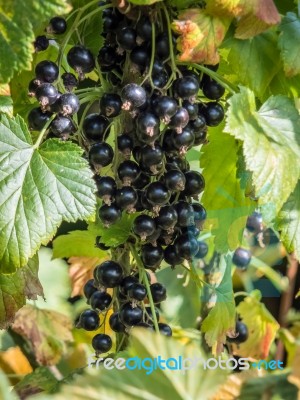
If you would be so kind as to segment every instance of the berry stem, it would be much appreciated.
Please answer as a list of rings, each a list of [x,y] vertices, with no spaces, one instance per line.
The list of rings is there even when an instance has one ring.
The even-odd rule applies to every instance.
[[[164,11],[165,17],[167,22],[167,26],[169,42],[170,56],[172,69],[172,73],[170,79],[176,78],[176,71],[178,71],[175,60],[173,48],[173,42],[172,37],[171,24],[169,16],[168,11],[165,5],[162,2],[162,7]]]
[[[146,287],[148,299],[149,301],[155,329],[156,332],[159,333],[158,321],[157,320],[155,311],[155,307],[152,296],[148,279],[147,274],[140,258],[135,248],[131,243],[130,245],[130,249],[139,269],[139,272]]]
[[[56,114],[53,114],[47,122],[44,127],[41,131],[34,145],[33,146],[34,149],[37,149],[40,145],[51,123],[54,119],[56,116]]]

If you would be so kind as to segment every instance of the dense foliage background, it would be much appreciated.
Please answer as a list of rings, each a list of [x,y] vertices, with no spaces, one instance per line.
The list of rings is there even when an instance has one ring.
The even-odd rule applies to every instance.
[[[200,74],[207,74],[226,89],[222,102],[226,112],[224,123],[208,130],[208,142],[190,150],[186,157],[193,169],[201,170],[205,178],[205,188],[201,201],[209,214],[199,238],[210,246],[205,260],[188,263],[174,270],[165,264],[156,273],[157,279],[166,285],[169,296],[162,309],[163,319],[173,327],[173,339],[147,332],[133,331],[129,347],[120,354],[124,356],[154,357],[158,354],[168,357],[197,355],[204,357],[232,354],[257,360],[282,359],[285,364],[285,370],[269,371],[250,370],[238,373],[220,370],[209,371],[199,368],[186,374],[158,371],[147,377],[143,371],[106,371],[87,368],[88,357],[93,351],[89,344],[94,334],[75,329],[73,322],[86,305],[82,297],[83,284],[91,278],[94,267],[109,257],[109,252],[95,247],[95,237],[100,236],[105,245],[114,248],[125,243],[131,234],[134,215],[126,216],[108,229],[95,217],[97,205],[93,175],[78,143],[49,139],[28,130],[27,115],[36,105],[27,93],[36,64],[45,59],[56,61],[67,71],[71,71],[65,53],[80,40],[96,57],[103,44],[101,10],[96,1],[32,0],[0,0],[0,329],[0,397],[8,400],[17,398],[128,399],[285,399],[299,399],[300,325],[297,272],[300,255],[300,127],[299,107],[300,87],[300,6],[298,1],[262,0],[165,0],[117,0],[112,3],[123,12],[134,13],[141,6],[166,7],[170,17],[169,26],[176,35],[176,66],[186,65]],[[34,52],[34,37],[43,34],[50,17],[67,14],[68,30],[64,35],[55,38],[44,52]],[[106,81],[97,84],[98,76],[94,71],[87,75],[87,86],[97,88],[81,99],[81,104],[93,105],[110,86]],[[223,348],[227,338],[234,328],[237,313],[250,330],[246,343]],[[232,253],[241,245],[251,248],[252,258],[248,271],[241,271],[232,264]],[[263,232],[255,236],[245,229],[247,218],[255,209],[263,215]],[[106,320],[98,331],[113,334]],[[216,72],[211,66],[216,64],[220,66]]]

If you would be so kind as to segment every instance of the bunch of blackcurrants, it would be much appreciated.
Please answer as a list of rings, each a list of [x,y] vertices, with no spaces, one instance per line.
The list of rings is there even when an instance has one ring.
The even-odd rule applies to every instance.
[[[99,313],[105,313],[113,306],[114,312],[109,319],[110,328],[117,333],[128,333],[132,327],[137,326],[159,330],[163,335],[172,336],[172,330],[168,325],[159,321],[159,305],[166,297],[166,287],[152,279],[153,274],[163,261],[173,268],[194,258],[204,258],[208,252],[207,244],[197,239],[206,218],[206,211],[199,201],[199,197],[205,186],[205,180],[200,172],[192,170],[185,156],[190,148],[207,143],[207,127],[219,125],[224,117],[224,110],[219,100],[224,95],[225,89],[208,75],[174,61],[176,53],[176,37],[171,32],[167,17],[156,4],[152,7],[135,7],[135,11],[125,15],[105,1],[100,3],[99,24],[103,26],[102,34],[104,43],[95,59],[90,50],[81,44],[73,46],[67,53],[68,70],[63,72],[61,64],[46,60],[36,64],[34,79],[29,84],[29,95],[36,97],[40,107],[33,108],[28,117],[30,130],[48,130],[48,137],[53,135],[64,140],[78,140],[82,147],[94,173],[100,205],[98,212],[99,219],[107,229],[121,219],[124,213],[136,213],[128,246],[133,245],[141,262],[133,261],[131,272],[114,256],[120,249],[111,249],[113,260],[106,261],[95,268],[94,279],[87,282],[84,288],[84,292],[91,309],[84,311],[76,322],[78,326],[90,331],[99,329],[100,324]],[[98,72],[99,82],[91,81],[93,86],[104,90],[98,101],[98,112],[90,112],[86,102],[81,105],[77,93],[83,94],[86,87],[86,74]],[[55,17],[50,22],[45,34],[36,38],[35,49],[41,51],[47,48],[50,40],[56,40],[57,36],[66,32],[67,24],[63,18]],[[105,334],[96,334],[92,343],[96,353],[107,353],[112,347],[111,337]],[[96,245],[106,250],[106,246],[98,236]],[[115,148],[110,145],[113,125]],[[79,130],[74,121],[80,119]]]

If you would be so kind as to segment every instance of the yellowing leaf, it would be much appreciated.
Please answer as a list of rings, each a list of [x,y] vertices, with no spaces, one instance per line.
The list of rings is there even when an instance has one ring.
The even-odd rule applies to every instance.
[[[209,64],[213,65],[219,63],[219,55],[217,50],[224,38],[231,20],[227,18],[210,16],[200,9],[196,9],[183,10],[178,16],[178,20],[175,20],[172,24],[172,29],[181,36],[177,40],[177,47],[180,52],[179,60],[185,62],[193,62]]]
[[[38,309],[30,305],[27,305],[18,311],[12,329],[28,341],[35,355],[37,362],[42,365],[55,365],[66,351],[66,344],[73,341],[72,332],[71,334],[72,325],[71,321],[64,315],[58,312]]]
[[[28,360],[23,353],[19,347],[11,347],[5,351],[0,352],[0,369],[7,374],[16,375],[24,375],[28,374],[32,372],[32,368]],[[16,384],[20,378],[17,377],[15,378],[11,377],[10,380],[12,384]]]
[[[259,360],[268,358],[270,347],[274,340],[279,327],[278,323],[266,308],[264,304],[260,302],[260,293],[256,291],[244,299],[237,307],[237,312],[247,326],[248,327],[249,335],[247,341],[239,345],[233,345],[234,352],[242,357],[254,358]]]

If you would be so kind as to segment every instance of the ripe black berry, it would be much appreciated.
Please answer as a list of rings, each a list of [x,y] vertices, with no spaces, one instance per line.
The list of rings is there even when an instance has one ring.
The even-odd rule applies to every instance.
[[[152,36],[152,25],[149,18],[145,16],[144,16],[140,18],[137,24],[137,33],[140,38],[146,41],[147,41],[151,40]]]
[[[247,326],[242,322],[241,321],[237,321],[236,324],[235,331],[237,335],[235,338],[227,338],[228,341],[232,343],[240,344],[244,342],[248,339],[249,334]]]
[[[210,103],[206,103],[205,107],[203,109],[203,113],[205,117],[206,121],[207,126],[216,126],[220,124],[223,121],[224,117],[224,110],[221,104],[220,104],[216,102],[208,102]]]
[[[117,137],[117,142],[118,150],[126,156],[129,156],[133,148],[133,141],[131,137],[127,134],[123,134]]]
[[[185,176],[180,170],[176,169],[172,169],[165,173],[164,178],[164,182],[168,189],[174,191],[180,191],[184,190],[186,183],[186,178]]]
[[[43,51],[47,49],[49,45],[49,41],[48,38],[44,35],[40,35],[42,36],[37,36],[34,43],[35,51],[38,52]]]
[[[183,128],[186,127],[189,121],[189,116],[188,112],[185,108],[181,107],[177,109],[177,110],[173,117],[171,119],[169,125],[170,127],[175,129],[177,133],[181,133]]]
[[[52,114],[49,112],[43,112],[38,106],[37,108],[33,108],[28,115],[28,119],[29,129],[38,131],[44,128],[45,125],[49,120]]]
[[[186,100],[184,100],[182,104],[183,108],[185,108],[187,111],[189,116],[189,120],[191,121],[196,119],[198,115],[199,111],[199,107],[197,103],[191,103],[190,101]]]
[[[39,85],[36,90],[35,95],[40,104],[42,108],[46,108],[46,106],[53,104],[57,99],[58,93],[57,89],[51,84],[49,83],[44,83],[40,85]]]
[[[129,27],[124,27],[119,30],[118,31],[116,36],[117,42],[121,48],[125,49],[126,50],[132,50],[136,45],[136,32],[133,28]]]
[[[100,177],[96,176],[96,183],[98,191],[97,193],[100,198],[107,204],[110,205],[112,201],[114,198],[117,188],[116,182],[115,181],[112,177],[108,176],[104,176]]]
[[[30,81],[28,87],[28,96],[32,97],[35,96],[36,91],[37,89],[42,83],[41,81],[37,79],[34,79]]]
[[[110,69],[111,69],[115,66],[117,57],[116,52],[114,48],[109,46],[103,46],[100,50],[97,58],[98,62],[101,67],[106,67]]]
[[[249,264],[251,260],[251,252],[248,250],[244,248],[238,247],[235,251],[232,258],[232,262],[239,268],[243,270],[246,269]]]
[[[87,300],[89,301],[93,293],[97,291],[97,289],[94,285],[94,281],[93,279],[89,279],[85,284],[83,288],[83,292]]]
[[[58,67],[54,62],[45,60],[38,63],[35,68],[35,72],[36,78],[43,82],[53,83],[58,77],[59,73],[59,71]]]
[[[205,183],[204,178],[201,173],[200,173],[196,171],[189,171],[185,173],[186,182],[184,192],[185,195],[190,196],[194,196],[200,194],[203,190],[205,186]]]
[[[57,103],[58,109],[60,113],[65,116],[70,115],[72,115],[78,112],[80,105],[79,99],[78,98],[75,94],[71,93],[66,93],[61,95],[57,101]]]
[[[158,266],[161,262],[163,258],[164,254],[162,247],[158,245],[156,246],[151,245],[153,244],[147,243],[141,247],[141,258],[145,267],[148,268],[154,268]]]
[[[159,35],[158,36],[156,39],[155,49],[157,56],[163,60],[164,60],[169,57],[170,52],[169,37],[167,33],[163,33]]]
[[[71,91],[76,87],[78,86],[78,81],[74,74],[65,72],[61,76],[64,86],[65,87],[67,91]]]
[[[162,335],[170,337],[171,335],[172,337],[172,330],[170,326],[164,323],[158,323],[159,331]]]
[[[173,117],[174,116],[177,110],[178,104],[177,106],[177,102],[175,99],[168,96],[163,96],[159,97],[155,100],[152,108],[154,113],[166,123],[169,123],[172,116]]]
[[[118,168],[118,176],[124,185],[130,185],[138,176],[140,172],[140,169],[137,163],[133,161],[129,160],[126,160],[121,163],[120,164]]]
[[[148,145],[143,146],[141,149],[141,158],[140,162],[142,162],[143,166],[150,169],[151,171],[151,167],[155,166],[161,163],[163,159],[163,151],[160,145],[156,143],[152,146]]]
[[[104,142],[100,143],[97,143],[92,146],[91,147],[89,153],[89,160],[92,165],[96,168],[103,167],[108,165],[112,162],[114,155],[114,153],[112,147],[108,144]]]
[[[97,353],[105,353],[109,351],[112,347],[112,340],[109,335],[103,334],[98,334],[92,338],[92,346]]]
[[[53,17],[50,21],[47,31],[49,33],[58,34],[64,34],[67,28],[67,24],[65,19],[61,17]]]
[[[130,55],[130,59],[132,63],[133,63],[142,69],[143,69],[148,65],[150,57],[149,51],[147,46],[137,46],[131,51]]]
[[[192,76],[184,76],[184,77],[177,80],[174,85],[174,90],[177,96],[182,98],[183,99],[190,99],[194,97],[198,93],[199,89],[199,83],[197,79]]]
[[[105,261],[96,267],[94,271],[94,277],[97,283],[107,288],[111,288],[115,287],[119,285],[123,278],[123,272],[122,267],[118,263],[111,260],[109,260]]]
[[[198,251],[196,255],[195,254],[195,258],[200,259],[204,258],[208,253],[208,246],[205,242],[201,241],[198,241]]]
[[[115,199],[117,207],[118,207],[122,210],[124,210],[129,213],[134,212],[135,210],[135,206],[137,202],[138,198],[136,190],[130,186],[125,186],[116,191]]]
[[[172,230],[176,224],[178,219],[178,215],[176,209],[172,206],[165,206],[160,208],[158,216],[156,218],[156,223],[159,228],[166,230]]]
[[[169,201],[171,193],[169,191],[166,186],[162,183],[157,181],[158,182],[152,182],[148,187],[146,192],[146,196],[149,202],[154,206],[160,206],[164,205]]]
[[[80,315],[78,323],[78,327],[85,329],[83,330],[91,331],[95,330],[99,328],[100,319],[98,314],[96,311],[88,309],[88,310],[83,311]]]
[[[187,233],[180,236],[176,239],[174,244],[175,246],[176,253],[181,255],[185,259],[189,260],[198,253],[198,244],[197,239]]]
[[[150,285],[150,289],[152,297],[154,303],[159,303],[163,301],[167,298],[166,290],[165,286],[160,283],[157,282]]]
[[[111,93],[107,93],[102,96],[102,97],[100,101],[100,107],[101,113],[107,117],[112,118],[117,116],[120,114],[122,105],[122,101],[119,95],[117,94]]]
[[[201,204],[197,203],[192,203],[194,219],[196,226],[200,229],[202,229],[203,224],[206,219],[207,215],[206,209]]]
[[[122,294],[127,295],[128,291],[134,283],[138,283],[139,281],[137,277],[135,276],[131,276],[131,275],[123,278],[120,284],[119,289]]]
[[[67,55],[67,60],[69,65],[79,74],[80,78],[82,78],[83,74],[91,72],[94,68],[95,66],[95,62],[94,57],[90,50],[80,45],[76,45],[70,49]]]
[[[122,109],[127,110],[131,110],[135,108],[137,108],[141,106],[146,102],[147,96],[145,89],[139,85],[134,83],[129,83],[122,89],[121,96],[123,103]]]
[[[190,127],[193,131],[195,133],[201,132],[206,129],[206,122],[205,118],[202,114],[198,114],[194,120],[189,122],[188,127]]]
[[[179,201],[178,203],[173,206],[175,207],[178,217],[178,221],[177,223],[179,227],[184,227],[191,226],[194,222],[194,210],[191,204],[188,203],[184,201]]]
[[[140,236],[142,240],[144,240],[155,232],[156,226],[154,219],[147,215],[140,215],[135,218],[133,225],[133,230],[136,235]]]
[[[117,207],[117,205],[113,203],[113,204],[108,205],[106,204],[102,205],[99,209],[99,217],[102,222],[103,222],[104,226],[110,226],[110,225],[115,223],[121,218],[122,214],[121,210]]]
[[[143,311],[139,306],[135,306],[135,307],[130,303],[126,303],[121,307],[119,315],[120,316],[120,320],[123,324],[128,326],[132,326],[136,325],[142,321],[143,315]]]
[[[102,311],[108,308],[110,305],[112,301],[112,299],[111,295],[105,292],[101,291],[95,291],[90,298],[90,302],[91,306],[93,309]]]
[[[164,259],[166,263],[171,265],[172,266],[178,265],[182,263],[184,260],[176,251],[176,249],[174,245],[169,245],[165,248],[164,253]]]
[[[110,327],[113,331],[118,333],[125,332],[126,327],[123,325],[119,318],[119,314],[118,312],[114,312],[110,317],[109,319],[109,323]]]
[[[221,98],[224,94],[225,92],[225,88],[213,79],[206,79],[202,87],[203,94],[209,99],[212,100],[217,100]]]
[[[85,135],[87,139],[94,141],[102,141],[105,133],[108,128],[109,124],[109,120],[105,117],[101,115],[94,113],[89,115],[84,119],[83,128],[84,135]]]
[[[158,118],[153,114],[149,112],[142,112],[137,118],[137,120],[138,138],[140,133],[147,135],[147,136],[152,137],[158,134],[159,134],[159,130],[160,122]]]
[[[248,218],[246,223],[246,227],[248,231],[253,233],[257,234],[263,231],[263,221],[262,214],[257,212],[253,212]]]
[[[59,137],[63,139],[67,139],[69,135],[75,131],[75,127],[73,121],[68,117],[66,117],[58,115],[51,123],[51,131],[54,135]]]
[[[128,291],[128,294],[129,298],[135,300],[140,301],[144,300],[147,294],[147,292],[146,288],[143,284],[139,283],[133,283],[133,284]]]
[[[185,154],[189,148],[191,148],[194,143],[195,137],[195,136],[192,130],[187,126],[188,127],[183,128],[182,133],[178,134],[175,132],[173,132],[172,139],[172,143],[174,147],[178,150],[180,154]]]

